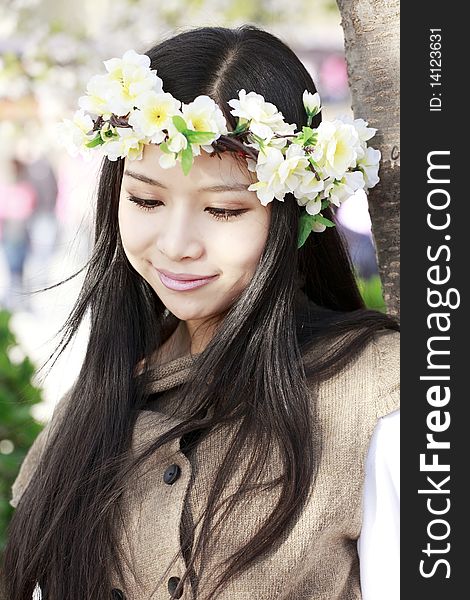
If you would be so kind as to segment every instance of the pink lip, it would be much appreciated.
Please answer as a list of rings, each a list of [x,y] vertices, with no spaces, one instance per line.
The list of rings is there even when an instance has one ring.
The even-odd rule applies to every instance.
[[[203,286],[215,279],[218,275],[211,276],[207,277],[207,276],[184,274],[176,274],[166,271],[156,269],[162,283],[169,289],[179,291],[189,290]]]
[[[194,274],[182,273],[177,274],[163,269],[156,269],[161,273],[165,275],[165,276],[174,280],[183,281],[193,281],[197,280],[208,279],[215,276]]]

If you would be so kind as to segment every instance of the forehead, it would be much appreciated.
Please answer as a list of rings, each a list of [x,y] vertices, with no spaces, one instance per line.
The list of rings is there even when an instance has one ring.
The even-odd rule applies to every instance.
[[[188,175],[184,175],[180,161],[175,166],[168,169],[162,168],[159,163],[159,158],[164,154],[156,144],[145,144],[142,159],[133,161],[125,159],[125,169],[159,182],[169,189],[173,188],[177,185],[179,190],[186,189],[194,190],[218,184],[243,184],[247,186],[256,181],[256,175],[248,170],[245,158],[237,158],[231,152],[226,152],[220,155],[210,154],[201,149],[201,154],[195,157]],[[126,176],[124,178],[127,182],[136,180]],[[246,194],[256,194],[247,190]]]

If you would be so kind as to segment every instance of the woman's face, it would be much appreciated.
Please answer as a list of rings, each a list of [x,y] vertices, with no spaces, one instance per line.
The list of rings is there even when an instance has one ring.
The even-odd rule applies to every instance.
[[[158,162],[161,152],[158,146],[151,144],[145,146],[142,160],[126,161],[119,202],[119,224],[121,237],[126,256],[134,268],[153,288],[167,308],[178,318],[195,325],[209,317],[217,317],[230,307],[248,284],[254,273],[267,239],[271,208],[262,206],[255,192],[246,191],[246,187],[256,180],[248,169],[242,168],[233,155],[225,152],[221,159],[203,151],[196,157],[188,175],[184,176],[180,163],[169,169],[163,169]],[[174,281],[171,276],[183,276],[187,279],[209,278],[204,282]]]

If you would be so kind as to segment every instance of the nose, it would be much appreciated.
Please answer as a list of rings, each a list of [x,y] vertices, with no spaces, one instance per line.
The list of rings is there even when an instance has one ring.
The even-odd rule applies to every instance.
[[[204,245],[201,237],[194,224],[194,218],[191,218],[189,214],[184,214],[179,211],[174,211],[163,223],[157,239],[157,249],[170,260],[176,262],[188,257],[194,259],[199,258],[204,250]]]

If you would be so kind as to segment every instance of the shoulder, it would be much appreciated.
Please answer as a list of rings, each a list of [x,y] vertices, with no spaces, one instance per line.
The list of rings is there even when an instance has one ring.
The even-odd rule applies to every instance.
[[[377,416],[381,417],[399,408],[400,402],[400,332],[396,331],[389,331],[374,335],[372,342],[375,355],[375,362],[377,366],[377,372],[375,380],[377,385]]]
[[[392,441],[396,440],[396,426],[391,429],[387,426],[389,419],[386,415],[390,415],[399,408],[399,333],[391,330],[375,333],[353,351],[341,368],[337,367],[333,374],[316,383],[312,380],[307,379],[312,410],[313,430],[319,455],[319,472],[324,474],[324,486],[335,485],[338,493],[355,499],[355,534],[359,535],[360,525],[360,499],[368,450],[377,427]],[[334,337],[334,351],[345,350],[355,337],[347,333]]]
[[[383,330],[374,334],[341,368],[337,368],[335,373],[319,383],[319,397],[317,401],[337,405],[337,411],[348,410],[366,411],[373,422],[399,408],[400,404],[400,332],[392,330]],[[342,334],[333,341],[329,350],[337,352],[348,342],[349,334]],[[313,350],[305,355],[307,361],[318,354],[318,350]]]

